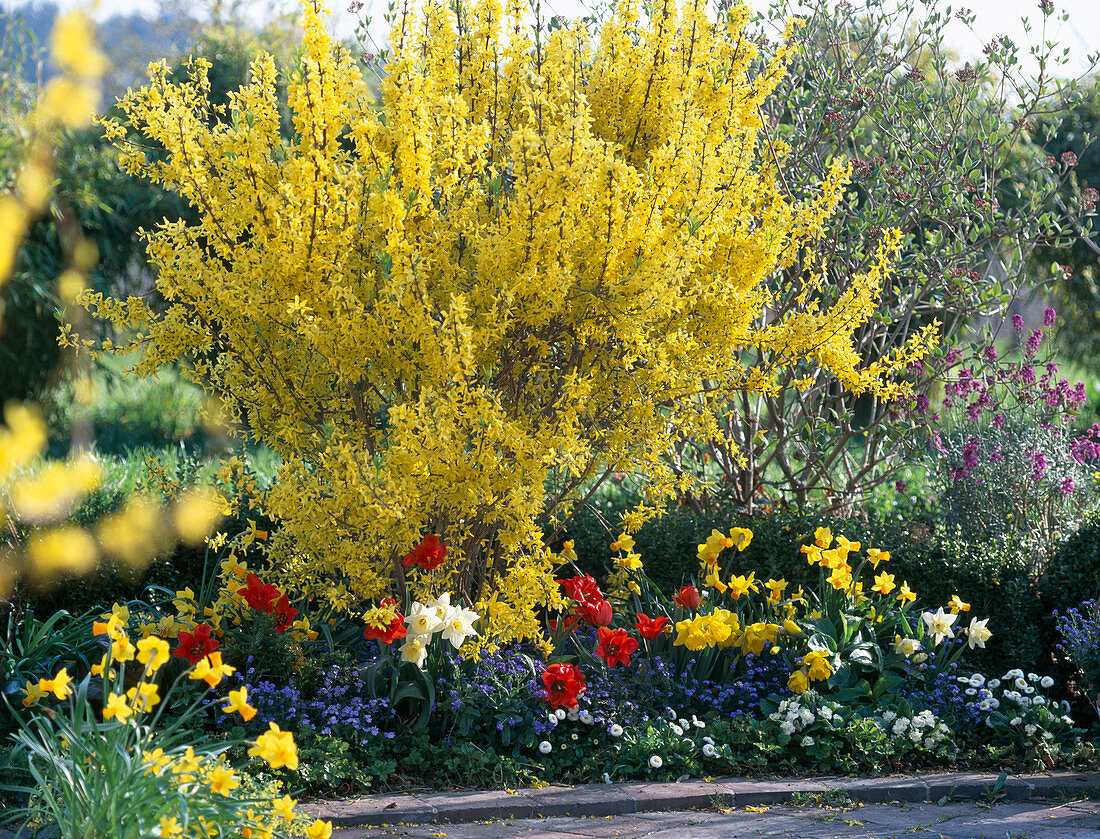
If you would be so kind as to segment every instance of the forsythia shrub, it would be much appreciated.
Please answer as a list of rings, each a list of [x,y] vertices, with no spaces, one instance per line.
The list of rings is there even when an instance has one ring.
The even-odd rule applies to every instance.
[[[284,525],[274,544],[285,577],[346,607],[391,592],[426,599],[447,590],[476,603],[504,639],[537,634],[536,606],[559,599],[539,524],[567,516],[581,488],[618,469],[647,477],[650,501],[669,495],[678,479],[659,458],[676,435],[714,435],[713,400],[730,391],[768,392],[781,366],[809,360],[851,390],[892,396],[885,375],[920,356],[931,335],[923,333],[889,356],[864,365],[851,346],[851,332],[870,315],[899,237],[885,232],[868,269],[826,310],[814,302],[827,277],[805,247],[820,238],[850,176],[846,163],[833,163],[815,195],[797,200],[785,192],[778,167],[787,146],[759,144],[759,106],[781,78],[797,25],[771,57],[762,56],[745,28],[751,12],[741,5],[710,20],[702,3],[656,5],[643,20],[635,2],[623,3],[596,34],[579,22],[552,32],[526,25],[527,3],[480,0],[451,9],[433,2],[398,14],[377,103],[350,55],[327,36],[319,0],[306,0],[302,59],[287,88],[295,135],[281,138],[274,61],[262,56],[226,110],[211,104],[205,64],[195,60],[189,80],[173,84],[164,65],[151,67],[151,83],[120,102],[126,121],[105,123],[129,170],[181,193],[200,213],[198,223],[166,223],[148,237],[166,311],[153,311],[143,300],[84,295],[87,308],[132,332],[116,352],[144,351],[132,369],[141,375],[186,358],[191,376],[224,397],[241,424],[285,459],[262,505]],[[769,306],[777,273],[800,262],[798,302],[777,315]],[[447,552],[424,563],[411,550],[429,536],[439,537]],[[739,366],[738,352],[749,346],[768,349],[768,366]]]

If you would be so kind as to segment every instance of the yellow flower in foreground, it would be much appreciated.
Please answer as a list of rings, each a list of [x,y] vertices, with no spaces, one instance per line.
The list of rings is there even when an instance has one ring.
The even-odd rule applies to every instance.
[[[704,581],[705,586],[712,588],[720,593],[724,593],[729,589],[726,585],[720,578],[716,566],[711,567]]]
[[[215,687],[224,677],[232,674],[235,670],[231,665],[223,664],[220,651],[214,651],[199,661],[188,675],[189,679],[206,681],[211,688]]]
[[[288,794],[279,799],[273,801],[272,805],[276,815],[280,816],[285,822],[289,823],[293,821],[295,817],[294,811],[295,805],[295,801]]]
[[[309,839],[328,839],[332,836],[333,828],[331,823],[317,819],[306,830],[304,835]]]
[[[624,533],[619,536],[618,539],[610,544],[610,551],[622,551],[628,553],[632,552],[635,544],[633,538],[629,535]]]
[[[111,654],[113,661],[117,663],[129,661],[133,661],[136,653],[136,648],[125,634],[121,634],[112,642]]]
[[[971,604],[962,601],[958,594],[953,594],[949,603],[949,609],[952,613],[957,615],[961,612],[969,612],[971,608]]]
[[[117,718],[120,722],[124,721],[132,715],[132,710],[128,704],[125,697],[119,694],[111,693],[108,698],[107,702],[103,708],[103,715],[104,719],[108,719]]]
[[[809,681],[804,671],[800,669],[793,672],[790,676],[788,682],[788,688],[793,692],[797,694],[803,694],[809,687]]]
[[[151,672],[157,670],[169,661],[170,653],[169,644],[161,638],[151,636],[139,640],[136,645],[138,650],[137,659],[140,663],[145,664]]]
[[[238,712],[245,722],[251,720],[257,712],[255,708],[249,705],[247,701],[247,687],[243,687],[239,690],[230,691],[228,697],[228,702],[222,709],[227,713]]]
[[[175,817],[171,817],[161,816],[159,821],[160,831],[160,836],[164,839],[168,837],[178,837],[183,835],[183,829]]]
[[[819,527],[815,532],[815,544],[822,549],[829,547],[833,539],[832,534],[830,529],[826,527]]]
[[[62,700],[66,699],[69,695],[71,691],[70,684],[72,680],[67,672],[67,668],[63,668],[51,679],[40,679],[39,684],[39,688],[43,694],[49,693],[53,693],[56,698]]]
[[[801,663],[808,668],[808,675],[811,680],[820,681],[827,680],[833,671],[831,660],[831,654],[823,651],[812,651],[805,654],[802,658]]]
[[[212,792],[228,797],[232,790],[240,786],[240,783],[231,769],[223,765],[219,765],[208,774],[207,778],[207,782]]]
[[[910,588],[907,582],[903,581],[896,597],[903,607],[908,603],[916,601],[916,595]]]
[[[768,599],[773,603],[777,603],[781,601],[783,591],[787,588],[788,584],[786,580],[782,578],[778,580],[772,578],[765,582],[764,586],[769,591],[769,595]]]
[[[809,565],[812,565],[820,563],[822,559],[822,548],[816,544],[811,545],[802,545],[800,551],[805,554]]]
[[[148,712],[160,702],[157,685],[153,683],[141,682],[134,688],[128,690],[126,695],[130,699],[133,709],[140,713]]]
[[[255,744],[247,753],[251,756],[259,756],[264,760],[274,769],[285,767],[293,770],[298,768],[298,759],[297,750],[292,733],[281,731],[273,721],[267,731],[259,736]]]

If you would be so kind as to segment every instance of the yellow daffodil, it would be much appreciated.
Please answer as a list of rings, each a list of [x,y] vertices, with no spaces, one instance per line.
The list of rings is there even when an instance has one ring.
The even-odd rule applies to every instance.
[[[868,560],[876,571],[880,562],[889,561],[890,555],[888,551],[883,551],[876,548],[868,548],[866,553],[867,553]]]
[[[66,699],[69,695],[71,691],[70,683],[72,679],[67,672],[67,668],[63,668],[51,679],[40,679],[39,684],[39,688],[43,694],[52,693],[57,699],[62,700]]]
[[[910,588],[907,582],[903,581],[902,585],[898,590],[896,597],[903,607],[908,603],[916,601],[916,594]]]
[[[227,705],[223,706],[223,711],[227,713],[238,712],[242,718],[246,722],[250,721],[258,711],[247,703],[247,687],[242,686],[241,690],[231,690],[228,695]]]
[[[830,529],[826,527],[820,527],[815,530],[815,544],[820,548],[824,549],[829,547],[832,543],[833,537]]]
[[[133,710],[142,713],[152,710],[160,701],[158,687],[155,683],[141,682],[135,687],[128,690],[126,695],[130,702]]]
[[[962,601],[958,594],[953,594],[949,603],[949,609],[952,613],[957,615],[961,612],[969,612],[971,608],[971,604]]]
[[[41,682],[35,683],[27,681],[24,691],[25,696],[22,701],[23,707],[28,708],[33,704],[37,702],[48,693],[42,689]]]
[[[884,572],[875,576],[873,590],[883,595],[889,595],[896,587],[894,582],[895,576]]]
[[[224,677],[232,674],[236,670],[231,666],[223,663],[220,651],[214,651],[199,661],[188,675],[188,679],[205,681],[213,689]]]
[[[297,748],[291,733],[282,731],[273,721],[269,726],[269,730],[258,737],[255,744],[247,753],[251,756],[258,756],[265,761],[274,769],[285,767],[292,770],[297,769],[298,765]]]
[[[809,680],[806,674],[803,670],[799,669],[791,673],[788,682],[788,687],[794,694],[803,694],[809,687]]]
[[[808,668],[808,676],[810,680],[819,681],[827,680],[833,672],[830,653],[823,651],[811,651],[802,656],[801,663]]]
[[[209,774],[206,779],[208,786],[213,793],[228,797],[232,790],[240,786],[240,782],[236,777],[234,772],[228,767],[223,765],[218,765]]]
[[[170,657],[170,651],[169,644],[163,639],[156,637],[147,637],[138,641],[136,646],[138,651],[136,658],[139,662],[145,665],[150,672],[154,672],[167,663]]]
[[[132,708],[127,704],[126,697],[111,692],[107,701],[104,705],[102,712],[104,719],[110,719],[117,718],[120,722],[124,721],[132,715]]]

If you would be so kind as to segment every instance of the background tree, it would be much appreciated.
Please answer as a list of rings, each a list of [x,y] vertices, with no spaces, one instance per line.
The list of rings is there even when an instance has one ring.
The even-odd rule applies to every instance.
[[[1049,278],[1029,273],[1029,257],[1039,247],[1064,247],[1078,235],[1071,221],[1082,208],[1061,200],[1067,170],[1047,165],[1047,154],[1031,143],[1030,128],[1040,116],[1057,121],[1070,116],[1060,94],[1065,85],[1049,77],[1051,47],[1044,47],[1048,69],[1032,84],[1021,81],[1017,47],[1004,38],[987,46],[985,64],[956,66],[942,47],[948,12],[935,3],[921,4],[919,12],[912,4],[834,3],[811,2],[801,47],[776,95],[762,104],[765,138],[788,144],[780,181],[787,195],[798,195],[837,158],[851,159],[853,175],[834,218],[813,254],[827,270],[828,282],[819,294],[823,306],[841,297],[868,265],[885,228],[901,228],[901,249],[892,278],[884,287],[877,312],[853,332],[853,349],[865,363],[900,345],[916,329],[938,320],[946,347],[982,316],[994,315],[1017,294]],[[817,504],[844,513],[900,466],[905,438],[898,405],[872,394],[852,393],[808,367],[788,366],[775,391],[738,393],[719,416],[723,441],[684,438],[669,456],[676,471],[717,477],[709,492],[747,511],[769,504]],[[796,264],[769,279],[770,311],[780,316],[801,303]],[[775,3],[767,19],[778,20],[791,11],[806,12],[807,4]],[[771,361],[770,349],[753,347],[742,360],[747,366]],[[930,385],[919,365],[907,372],[922,391]],[[791,385],[808,377],[811,386],[800,389]],[[709,497],[690,497],[697,510]],[[969,12],[954,15],[970,22]]]
[[[274,61],[261,59],[224,111],[211,103],[205,66],[197,62],[188,81],[173,84],[163,68],[121,104],[128,121],[107,124],[131,171],[176,191],[193,204],[199,220],[161,225],[149,244],[159,290],[173,304],[161,315],[137,299],[85,298],[89,309],[134,334],[121,352],[143,351],[133,368],[143,374],[181,359],[231,405],[253,435],[283,454],[283,466],[261,503],[283,526],[271,543],[281,572],[343,606],[408,586],[420,597],[447,591],[479,601],[505,639],[539,632],[535,606],[558,597],[541,535],[544,522],[563,519],[581,495],[616,469],[644,475],[650,501],[666,497],[681,483],[662,458],[674,434],[714,435],[714,401],[728,392],[774,392],[776,374],[795,362],[820,367],[847,389],[892,396],[886,375],[920,357],[927,334],[865,365],[852,350],[851,335],[872,313],[898,239],[887,229],[868,251],[865,266],[827,306],[814,299],[830,282],[811,256],[850,176],[839,159],[822,169],[820,182],[792,196],[782,182],[779,141],[761,147],[758,113],[791,53],[785,41],[764,59],[746,33],[749,11],[737,6],[712,23],[702,3],[656,6],[644,23],[627,3],[595,35],[580,24],[551,32],[521,25],[528,7],[480,2],[449,11],[435,4],[398,16],[378,105],[350,55],[325,34],[319,5],[307,4],[303,60],[287,91],[294,135],[281,137]],[[785,269],[803,304],[776,314],[771,278]],[[428,533],[442,538],[450,553],[425,560],[411,550]],[[165,149],[154,155],[127,139],[133,130]],[[745,346],[761,351],[750,365],[735,360]]]

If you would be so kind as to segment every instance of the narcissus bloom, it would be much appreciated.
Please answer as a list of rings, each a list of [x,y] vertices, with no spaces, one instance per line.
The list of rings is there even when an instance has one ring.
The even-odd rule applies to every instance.
[[[971,607],[969,603],[962,601],[958,594],[953,594],[950,600],[948,609],[953,613],[957,614],[970,611]]]
[[[985,643],[992,637],[992,633],[987,627],[989,619],[979,620],[976,618],[972,618],[969,626],[966,631],[967,635],[968,646],[972,649],[976,646],[981,648],[985,648]]]
[[[161,638],[151,636],[139,640],[136,645],[138,652],[136,657],[139,662],[146,665],[150,671],[156,671],[170,659],[169,644]]]
[[[904,607],[906,603],[913,602],[916,600],[916,594],[910,588],[907,582],[904,580],[898,591],[896,598],[901,604]]]
[[[42,694],[53,693],[56,698],[62,700],[66,699],[69,695],[71,691],[70,684],[72,679],[67,672],[67,668],[63,668],[51,679],[40,679],[38,687]]]
[[[827,680],[833,671],[831,660],[832,657],[830,653],[822,651],[812,651],[805,654],[802,658],[801,663],[808,668],[808,676],[810,680],[821,681]]]
[[[220,652],[216,651],[199,661],[188,675],[188,679],[206,681],[210,688],[215,687],[224,677],[232,674],[236,670],[231,665],[222,663],[222,656]]]
[[[238,712],[245,722],[249,721],[257,714],[257,709],[249,705],[247,699],[247,686],[242,686],[241,690],[233,690],[229,692],[227,703],[222,710],[227,713]]]
[[[127,702],[125,697],[119,694],[111,693],[103,707],[102,713],[104,718],[108,720],[115,718],[122,722],[132,715],[132,710]]]
[[[946,638],[954,638],[952,627],[959,615],[946,613],[941,606],[935,613],[925,611],[922,615],[928,633],[934,637],[934,645],[938,645]]]
[[[283,732],[273,721],[269,726],[269,730],[258,737],[256,743],[247,753],[251,756],[259,756],[264,760],[274,769],[285,767],[294,771],[298,766],[298,757],[296,745],[291,732]]]
[[[627,667],[630,663],[630,657],[639,647],[638,641],[630,636],[625,629],[621,628],[613,630],[605,626],[600,626],[598,630],[598,645],[594,655],[605,659],[610,668],[620,664]]]
[[[417,637],[431,636],[441,625],[441,621],[434,608],[420,602],[414,602],[405,622],[407,630],[409,635]]]
[[[541,677],[547,692],[547,700],[552,708],[576,708],[578,703],[578,696],[586,690],[585,677],[574,665],[566,663],[557,663],[548,666]]]
[[[792,672],[788,680],[788,688],[793,692],[797,694],[803,694],[809,687],[809,681],[807,675],[802,669]]]
[[[883,595],[888,595],[896,587],[894,583],[895,576],[884,572],[875,576],[875,582],[873,590]]]

